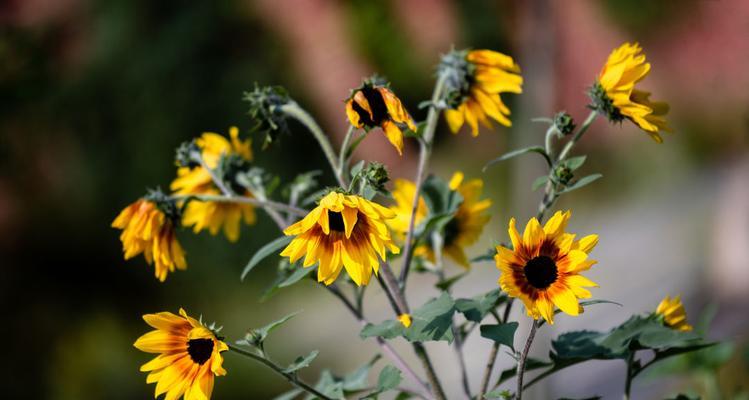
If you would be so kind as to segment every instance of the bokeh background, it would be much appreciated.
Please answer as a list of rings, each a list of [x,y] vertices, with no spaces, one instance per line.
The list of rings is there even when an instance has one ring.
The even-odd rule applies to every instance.
[[[682,361],[678,377],[641,379],[635,385],[635,398],[657,398],[688,389],[710,398],[745,398],[747,392],[749,264],[749,1],[663,1],[641,0],[482,2],[438,0],[381,1],[265,0],[195,2],[132,0],[11,0],[0,3],[0,298],[3,307],[1,389],[4,398],[129,399],[153,397],[153,387],[137,369],[150,357],[133,349],[133,341],[148,329],[139,316],[145,313],[183,308],[225,325],[224,332],[233,339],[290,311],[305,310],[272,338],[267,348],[281,362],[320,348],[321,354],[301,376],[313,382],[324,366],[341,375],[368,360],[378,348],[357,338],[358,327],[336,300],[310,282],[302,282],[262,302],[257,299],[274,278],[275,260],[267,260],[243,283],[238,273],[256,249],[279,234],[264,215],[256,226],[243,228],[241,240],[232,246],[223,238],[183,231],[179,237],[188,252],[189,269],[159,283],[141,257],[123,262],[117,232],[108,225],[120,209],[144,193],[145,188],[166,187],[174,175],[173,148],[205,131],[225,132],[233,124],[247,131],[252,125],[240,96],[255,83],[282,85],[317,118],[338,144],[347,128],[342,102],[362,78],[376,72],[385,75],[417,120],[425,115],[416,105],[430,95],[435,63],[451,46],[495,49],[513,55],[524,70],[524,94],[504,97],[512,106],[514,128],[452,136],[441,121],[432,171],[447,177],[457,168],[485,180],[493,217],[484,239],[471,250],[480,255],[495,240],[505,240],[506,221],[513,215],[523,220],[532,215],[540,195],[530,191],[530,182],[544,170],[532,155],[481,173],[484,162],[514,147],[542,142],[544,128],[529,120],[565,109],[580,121],[587,114],[585,93],[611,50],[625,41],[640,41],[653,67],[643,86],[671,104],[670,120],[675,132],[659,146],[629,123],[611,127],[599,119],[576,151],[590,154],[584,172],[603,172],[604,179],[563,199],[558,208],[574,208],[572,231],[601,234],[601,244],[594,254],[601,263],[588,275],[601,286],[593,296],[623,303],[624,307],[592,306],[579,318],[562,317],[535,342],[534,355],[545,356],[549,337],[573,328],[607,329],[634,313],[650,311],[664,295],[681,293],[692,321],[714,305],[718,309],[709,336],[732,344],[697,366]],[[595,395],[618,399],[623,386],[624,364],[613,361],[591,363],[563,371],[529,393],[529,399]],[[286,383],[253,362],[226,354],[227,376],[217,380],[214,399],[266,399],[288,390]],[[292,125],[292,134],[264,153],[256,149],[256,162],[285,179],[307,170],[326,167],[313,139],[301,127]],[[413,177],[416,155],[414,142],[400,158],[379,134],[369,137],[356,156],[387,163],[393,177]],[[460,296],[494,288],[498,272],[491,263],[478,265],[455,289]],[[452,397],[461,394],[453,353],[443,344],[428,345]],[[466,346],[472,384],[478,385],[491,344],[474,334]],[[368,317],[375,322],[389,317],[381,290],[373,287],[368,293]],[[430,277],[416,277],[409,297],[414,305],[433,295]],[[516,340],[524,340],[528,321],[516,310],[523,323]],[[409,347],[396,340],[397,347],[412,360]],[[510,367],[509,356],[501,355],[500,368]],[[322,182],[334,182],[326,171]]]

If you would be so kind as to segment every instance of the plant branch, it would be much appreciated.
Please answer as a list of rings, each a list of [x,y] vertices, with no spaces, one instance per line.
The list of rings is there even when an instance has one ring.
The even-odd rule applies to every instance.
[[[256,198],[232,195],[233,196],[219,195],[213,195],[199,194],[197,195],[174,195],[170,197],[174,200],[194,200],[206,202],[216,202],[237,203],[250,204],[259,207],[275,209],[281,211],[285,211],[298,216],[305,216],[309,211],[288,204],[267,200],[260,200]]]
[[[310,114],[295,102],[292,101],[280,107],[280,110],[287,115],[294,118],[304,125],[312,134],[318,142],[324,153],[334,173],[339,186],[345,187],[343,176],[338,168],[337,158],[329,140],[321,128]]]
[[[479,393],[476,400],[482,400],[484,395],[488,391],[489,382],[497,357],[500,346],[500,342],[494,342],[485,369]],[[494,315],[498,323],[505,323],[507,322],[513,305],[514,299],[510,297],[505,307],[504,314],[502,320],[495,312]]]
[[[348,148],[354,132],[356,129],[352,124],[349,128],[345,136],[339,152],[339,157],[337,169],[337,175],[340,175],[342,177],[342,181],[345,182],[347,173],[345,173],[346,164],[349,158],[348,154]]]
[[[415,221],[421,190],[425,176],[429,159],[431,154],[432,143],[437,124],[439,113],[435,105],[440,100],[443,95],[443,91],[447,77],[446,75],[441,75],[438,79],[434,89],[431,101],[432,105],[429,110],[422,139],[420,141],[420,150],[415,183],[415,193],[411,208],[411,214],[405,242],[405,246],[403,258],[403,264],[400,273],[399,287],[401,292],[404,292],[412,258],[413,256]]]
[[[568,155],[571,150],[574,146],[580,139],[590,126],[598,115],[596,111],[591,111],[590,113],[578,130],[578,131],[569,142],[567,142],[565,146],[560,153],[558,157],[557,162],[564,160]]]
[[[294,373],[289,373],[284,371],[283,368],[266,358],[230,344],[227,343],[229,350],[259,362],[268,367],[278,374],[285,378],[288,382],[297,387],[323,400],[333,400],[333,399],[320,392],[313,387],[303,381]]]

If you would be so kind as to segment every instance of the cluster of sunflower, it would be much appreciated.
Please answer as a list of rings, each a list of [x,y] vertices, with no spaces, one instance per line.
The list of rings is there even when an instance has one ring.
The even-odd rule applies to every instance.
[[[241,224],[255,224],[257,210],[265,210],[285,236],[270,243],[257,253],[281,255],[286,278],[298,280],[316,268],[316,282],[339,297],[360,322],[365,322],[362,306],[363,289],[375,276],[393,305],[396,334],[410,339],[426,373],[426,382],[389,347],[385,333],[377,341],[416,386],[413,390],[395,386],[357,389],[374,396],[388,389],[400,390],[406,397],[446,398],[417,330],[434,321],[408,307],[405,288],[410,269],[435,274],[445,283],[443,255],[467,272],[481,257],[469,257],[467,249],[479,240],[490,218],[491,200],[482,197],[484,182],[456,171],[449,180],[424,176],[440,112],[454,134],[466,124],[474,137],[479,134],[479,124],[492,129],[491,119],[507,127],[511,126],[510,110],[501,97],[507,93],[521,93],[523,81],[519,65],[508,55],[489,50],[463,50],[444,55],[438,67],[438,79],[425,123],[417,124],[388,84],[379,78],[368,79],[345,100],[345,111],[351,126],[337,156],[315,121],[279,88],[258,88],[245,96],[266,144],[288,126],[284,120],[295,118],[312,131],[329,160],[339,186],[310,193],[317,183],[309,178],[293,184],[287,199],[270,200],[264,188],[264,172],[254,165],[250,139],[242,140],[238,127],[230,127],[228,136],[208,132],[177,149],[177,174],[168,194],[156,189],[125,208],[111,224],[121,232],[125,260],[142,253],[162,283],[173,271],[186,269],[185,253],[176,236],[177,227],[191,227],[195,234],[206,229],[214,236],[221,230],[231,243],[239,238]],[[588,257],[598,242],[598,235],[577,236],[567,231],[571,211],[557,211],[543,224],[543,218],[559,196],[593,181],[595,177],[575,178],[574,173],[582,162],[566,156],[599,114],[612,122],[630,121],[661,143],[660,132],[669,131],[666,120],[667,104],[651,101],[650,94],[635,87],[651,70],[638,44],[625,44],[613,51],[590,90],[592,114],[578,129],[567,113],[548,120],[547,147],[511,152],[500,159],[532,151],[543,154],[550,171],[540,182],[546,189],[537,216],[528,220],[521,235],[513,217],[508,224],[508,243],[498,245],[490,252],[500,274],[490,309],[483,309],[478,319],[465,314],[468,319],[479,324],[485,315],[495,315],[499,323],[507,326],[513,299],[519,299],[534,323],[523,353],[517,353],[517,391],[506,395],[521,399],[527,353],[536,329],[544,323],[553,324],[556,312],[579,316],[596,283],[582,275],[597,263]],[[283,369],[268,358],[261,344],[271,328],[252,330],[242,342],[250,350],[227,344],[214,326],[195,319],[180,308],[179,315],[166,312],[144,315],[144,320],[155,329],[136,340],[135,348],[159,355],[141,367],[150,383],[156,383],[155,395],[191,400],[211,398],[215,376],[225,375],[222,352],[232,350],[269,365],[293,385],[317,398],[341,398],[324,385],[307,385],[294,373],[308,360]],[[349,168],[351,151],[372,131],[381,131],[402,156],[405,137],[414,137],[423,146],[416,180],[394,179],[391,190],[386,190],[387,172],[381,164],[362,162]],[[666,297],[646,320],[677,332],[691,331],[680,298]],[[488,381],[499,344],[509,344],[497,340],[478,398],[490,395]],[[456,343],[471,331],[449,320]],[[559,153],[548,147],[554,137],[561,140],[576,131]],[[350,284],[356,300],[348,300],[338,286]],[[390,262],[403,260],[398,277]],[[464,375],[464,390],[469,398],[474,397]],[[499,318],[496,307],[505,306],[504,318]],[[450,312],[466,311],[452,303]],[[301,207],[312,202],[317,205],[309,211]],[[441,288],[449,295],[449,284]]]

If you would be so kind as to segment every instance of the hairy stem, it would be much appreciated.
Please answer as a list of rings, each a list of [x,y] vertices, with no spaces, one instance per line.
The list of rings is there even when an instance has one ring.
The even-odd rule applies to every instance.
[[[534,320],[527,340],[520,357],[517,367],[517,385],[516,400],[522,400],[523,380],[527,358],[538,327],[538,323]]]
[[[630,398],[631,386],[634,376],[632,368],[634,359],[634,351],[632,351],[626,361],[627,363],[626,374],[624,394],[623,396],[624,400],[629,400]]]
[[[323,400],[333,400],[332,398],[325,395],[303,381],[294,373],[289,373],[284,371],[283,368],[266,358],[230,344],[227,344],[230,350],[236,353],[252,359],[261,363],[268,367],[278,374],[285,378],[288,382],[297,387]]]
[[[481,400],[488,389],[490,379],[497,357],[500,346],[500,342],[494,342],[490,354],[484,373],[479,393],[476,399]],[[511,297],[505,307],[503,318],[501,320],[495,312],[495,317],[498,323],[507,323],[514,301]]]
[[[197,195],[177,195],[171,196],[172,199],[177,201],[184,200],[194,200],[206,202],[218,202],[235,203],[250,204],[259,207],[266,207],[275,209],[281,211],[285,211],[298,216],[305,216],[309,211],[294,206],[278,202],[267,200],[260,200],[256,198],[241,196],[209,195],[199,194]]]
[[[568,155],[571,150],[574,146],[580,139],[587,130],[598,115],[596,111],[591,111],[590,113],[571,140],[567,143],[560,153],[557,162],[564,160]]]
[[[429,110],[422,139],[420,142],[420,150],[415,183],[415,193],[411,208],[411,214],[405,242],[405,247],[403,255],[403,265],[400,274],[400,290],[404,292],[413,254],[414,240],[414,228],[416,215],[416,211],[418,207],[420,194],[427,168],[427,166],[431,153],[432,143],[438,120],[439,112],[434,104],[438,102],[442,97],[446,79],[446,75],[441,75],[438,79],[433,92],[432,99],[432,105]]]
[[[348,148],[354,132],[356,129],[352,124],[349,128],[345,136],[339,152],[339,157],[337,170],[336,174],[341,176],[343,181],[345,182],[345,178],[347,174],[345,171],[346,165],[349,158],[348,154]]]
[[[338,168],[337,158],[330,142],[320,126],[316,122],[312,116],[305,110],[300,107],[297,103],[292,101],[280,107],[281,111],[287,115],[296,119],[306,127],[313,135],[318,142],[324,153],[336,177],[337,182],[341,187],[345,187],[344,180],[341,172]]]

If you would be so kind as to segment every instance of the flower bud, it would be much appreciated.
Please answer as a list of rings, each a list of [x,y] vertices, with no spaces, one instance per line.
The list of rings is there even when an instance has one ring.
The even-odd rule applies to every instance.
[[[249,103],[249,109],[248,113],[250,117],[256,120],[256,126],[252,129],[264,135],[262,148],[264,149],[274,141],[278,137],[279,133],[288,132],[288,127],[286,121],[286,116],[281,110],[281,106],[292,102],[285,89],[279,86],[274,86],[258,87],[256,83],[254,90],[250,92],[245,92],[243,100]]]
[[[389,180],[389,176],[386,168],[383,164],[376,162],[370,162],[362,172],[362,177],[370,187],[376,191],[381,192],[385,190],[384,186]]]
[[[564,185],[566,185],[571,181],[574,176],[573,172],[566,164],[561,164],[556,166],[554,170],[554,174],[555,180]]]
[[[560,136],[566,136],[571,134],[575,130],[576,126],[572,117],[565,111],[561,111],[555,115],[553,121],[554,125],[558,132]]]

